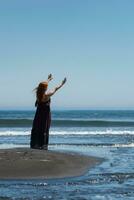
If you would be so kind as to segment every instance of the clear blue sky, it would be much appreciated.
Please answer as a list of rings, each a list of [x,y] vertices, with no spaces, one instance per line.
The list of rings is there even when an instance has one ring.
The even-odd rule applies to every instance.
[[[38,83],[46,78],[49,73],[53,73],[54,79],[50,86],[52,88],[56,85],[67,75],[68,80],[67,84],[52,98],[52,108],[56,109],[73,108],[134,108],[134,52],[134,0],[37,0],[25,0],[21,1],[15,0],[5,0],[0,2],[0,109],[26,109],[33,109],[35,96],[32,90]]]

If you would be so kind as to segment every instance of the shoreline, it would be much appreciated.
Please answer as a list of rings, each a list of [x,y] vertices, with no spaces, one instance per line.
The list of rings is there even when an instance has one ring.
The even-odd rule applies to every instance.
[[[49,151],[26,148],[16,148],[12,149],[0,149],[0,178],[1,180],[10,179],[43,179],[50,179],[72,177],[76,177],[84,175],[91,168],[99,164],[103,161],[103,158],[101,158],[90,156],[81,155],[77,153],[62,153],[57,151],[53,151],[47,150]]]

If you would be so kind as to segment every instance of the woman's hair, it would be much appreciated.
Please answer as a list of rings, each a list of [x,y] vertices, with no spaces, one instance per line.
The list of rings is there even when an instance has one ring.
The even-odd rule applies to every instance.
[[[34,90],[36,91],[36,101],[35,106],[37,106],[37,104],[41,102],[43,98],[44,92],[47,90],[48,84],[47,82],[41,82],[40,84],[39,82],[38,88],[37,86]]]

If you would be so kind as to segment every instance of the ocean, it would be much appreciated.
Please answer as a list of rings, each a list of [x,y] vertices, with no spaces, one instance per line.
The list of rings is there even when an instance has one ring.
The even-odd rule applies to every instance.
[[[86,155],[101,157],[105,159],[102,163],[89,170],[85,175],[79,177],[45,180],[0,180],[0,200],[41,200],[45,199],[64,200],[134,200],[134,111],[126,110],[66,110],[64,111],[52,111],[52,123],[50,131],[49,145],[49,149],[64,152],[74,152]],[[35,111],[0,111],[0,149],[22,147],[29,147],[31,126]]]

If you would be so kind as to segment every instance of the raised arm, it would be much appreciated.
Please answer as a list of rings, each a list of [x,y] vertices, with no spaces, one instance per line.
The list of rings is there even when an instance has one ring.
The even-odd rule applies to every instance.
[[[50,96],[54,95],[56,91],[60,89],[66,82],[67,79],[65,77],[64,79],[61,83],[61,84],[56,87],[51,91],[47,93],[47,96]]]
[[[47,80],[48,83],[53,79],[52,74],[49,74]]]
[[[47,84],[53,79],[52,74],[49,74],[47,80],[46,81],[42,81],[42,83],[46,84],[47,82]]]

